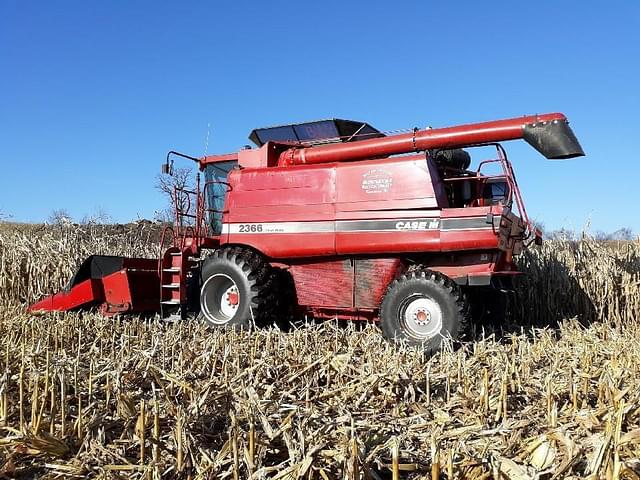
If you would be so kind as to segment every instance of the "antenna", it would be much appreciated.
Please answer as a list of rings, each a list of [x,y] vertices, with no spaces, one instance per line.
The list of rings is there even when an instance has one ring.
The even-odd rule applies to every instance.
[[[209,139],[210,133],[210,122],[208,122],[207,125],[207,131],[205,141],[204,156],[207,156],[208,150]]]

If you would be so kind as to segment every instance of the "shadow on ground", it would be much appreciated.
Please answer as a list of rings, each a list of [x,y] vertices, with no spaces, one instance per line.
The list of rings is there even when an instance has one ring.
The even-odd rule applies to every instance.
[[[557,329],[561,321],[568,318],[577,318],[582,325],[587,326],[598,319],[598,312],[594,303],[575,276],[564,263],[553,259],[544,264],[541,272],[539,267],[535,274],[525,272],[514,279],[513,291],[502,291],[491,289],[479,289],[467,292],[474,307],[472,311],[473,322],[471,327],[470,338],[475,340],[492,335],[498,340],[509,335],[530,332],[534,329],[544,328]]]

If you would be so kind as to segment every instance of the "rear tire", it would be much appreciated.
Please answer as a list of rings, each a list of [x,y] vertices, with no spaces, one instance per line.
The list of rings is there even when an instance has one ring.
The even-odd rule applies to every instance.
[[[200,292],[200,308],[202,321],[213,327],[249,328],[255,324],[262,324],[269,316],[270,266],[257,254],[249,250],[237,247],[227,247],[216,251],[204,262],[201,273],[202,281]]]
[[[380,309],[380,325],[386,338],[416,346],[432,353],[441,349],[444,338],[450,338],[455,341],[461,338],[467,327],[469,315],[468,304],[459,286],[443,274],[423,268],[418,268],[405,273],[391,283],[383,299]]]

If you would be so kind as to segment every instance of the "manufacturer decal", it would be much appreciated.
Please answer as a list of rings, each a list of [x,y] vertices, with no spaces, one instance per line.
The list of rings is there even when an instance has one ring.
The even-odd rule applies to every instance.
[[[329,222],[279,222],[257,223],[226,223],[222,225],[222,234],[265,234],[288,233],[322,233],[335,231],[335,222],[331,221]]]
[[[361,186],[362,190],[368,194],[381,193],[389,192],[393,183],[393,177],[389,172],[379,169],[373,169],[363,174],[363,177]]]
[[[223,223],[222,228],[222,234],[244,234],[315,233],[373,232],[386,232],[393,231],[414,232],[440,230],[444,231],[491,230],[494,226],[486,224],[486,217],[450,218],[442,219],[431,215],[437,215],[437,211],[429,213],[423,213],[424,217],[416,218],[361,220],[340,220],[297,222],[232,223]]]
[[[433,219],[426,221],[421,220],[419,221],[400,221],[396,222],[395,226],[396,230],[426,230],[437,229],[439,226],[439,219]]]
[[[263,232],[263,225],[261,224],[240,224],[238,229],[239,233],[256,233]]]

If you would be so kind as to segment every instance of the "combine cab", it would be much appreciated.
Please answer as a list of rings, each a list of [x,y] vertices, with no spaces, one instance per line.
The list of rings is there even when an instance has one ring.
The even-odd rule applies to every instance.
[[[388,136],[363,122],[330,120],[252,130],[250,138],[258,147],[198,159],[171,151],[162,170],[171,174],[174,155],[197,162],[206,179],[202,185],[198,174],[194,190],[175,189],[176,220],[162,235],[163,256],[156,260],[96,257],[86,260],[66,290],[29,307],[33,310],[68,310],[97,306],[107,315],[128,312],[158,312],[165,315],[198,313],[213,327],[242,327],[273,320],[294,311],[324,318],[378,321],[386,336],[436,351],[445,337],[458,338],[470,320],[469,313],[479,288],[507,290],[518,271],[512,259],[530,244],[542,242],[541,234],[530,223],[511,163],[500,142],[523,139],[547,158],[572,158],[584,154],[564,115],[556,113],[437,129],[414,130]],[[470,149],[490,146],[496,155],[472,167]]]

